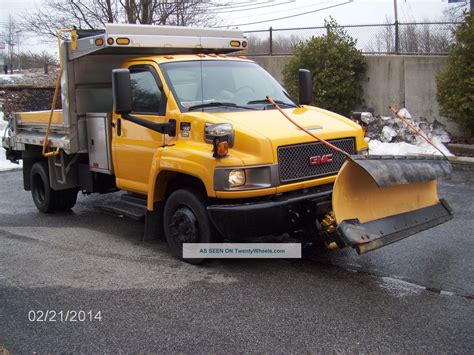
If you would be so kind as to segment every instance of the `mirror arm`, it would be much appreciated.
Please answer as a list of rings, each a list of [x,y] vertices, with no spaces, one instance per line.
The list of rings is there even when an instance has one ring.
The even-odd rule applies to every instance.
[[[176,122],[174,119],[170,119],[168,123],[156,123],[137,117],[127,114],[122,114],[122,118],[139,125],[155,131],[163,134],[167,134],[172,137],[176,135]]]

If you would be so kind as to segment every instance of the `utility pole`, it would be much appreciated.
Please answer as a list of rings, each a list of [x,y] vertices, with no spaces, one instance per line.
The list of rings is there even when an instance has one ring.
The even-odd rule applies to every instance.
[[[7,28],[5,32],[4,31],[3,36],[8,47],[8,51],[10,68],[10,74],[13,74],[13,61],[14,55],[15,37],[14,39],[15,33],[15,23],[12,17],[10,16],[9,16]]]
[[[20,43],[20,32],[21,34],[22,30],[16,30],[15,33],[17,36],[17,42],[18,46],[17,50],[18,56],[18,68],[20,72],[22,71],[21,64],[21,60]]]
[[[394,22],[395,28],[395,53],[399,54],[399,28],[398,17],[397,0],[394,0],[394,12],[395,24]],[[472,3],[472,0],[471,1]]]

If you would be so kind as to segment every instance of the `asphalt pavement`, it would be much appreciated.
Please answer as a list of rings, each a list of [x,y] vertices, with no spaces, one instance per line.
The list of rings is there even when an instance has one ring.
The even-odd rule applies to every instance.
[[[456,216],[452,221],[366,255],[359,256],[352,250],[338,250],[296,260],[232,259],[214,260],[202,266],[194,266],[173,259],[164,241],[141,242],[144,224],[104,212],[99,208],[103,202],[118,195],[81,196],[72,213],[45,215],[37,212],[28,192],[23,191],[21,171],[0,173],[0,344],[13,353],[38,352],[183,352],[187,353],[260,352],[443,352],[471,353],[474,348],[474,174],[470,171],[456,171],[451,180],[441,182],[440,193],[453,207]],[[47,321],[43,321],[45,311],[49,311]]]

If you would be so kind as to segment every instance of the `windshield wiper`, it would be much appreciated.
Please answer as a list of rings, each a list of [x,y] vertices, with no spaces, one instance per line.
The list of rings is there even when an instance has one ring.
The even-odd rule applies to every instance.
[[[298,107],[297,105],[290,103],[285,102],[280,100],[275,100],[273,101],[279,105],[282,105],[290,107]],[[265,99],[261,99],[259,100],[253,100],[246,103],[249,104],[263,104],[261,103],[267,104],[271,104]]]
[[[200,104],[192,106],[188,108],[188,111],[190,111],[202,108],[211,107],[232,107],[245,109],[250,110],[255,110],[257,109],[248,107],[244,106],[241,106],[234,103],[228,102],[210,102],[208,103]]]

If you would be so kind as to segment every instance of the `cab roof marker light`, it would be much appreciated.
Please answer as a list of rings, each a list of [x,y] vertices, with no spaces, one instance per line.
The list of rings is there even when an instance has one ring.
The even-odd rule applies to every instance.
[[[130,39],[125,37],[120,37],[116,39],[116,43],[119,45],[129,45],[130,43]]]

